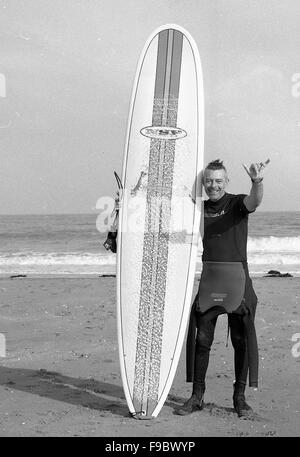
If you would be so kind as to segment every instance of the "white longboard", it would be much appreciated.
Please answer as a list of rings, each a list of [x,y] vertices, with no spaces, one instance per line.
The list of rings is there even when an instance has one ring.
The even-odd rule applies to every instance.
[[[123,193],[119,221],[117,261],[117,277],[118,335],[121,372],[124,390],[129,409],[135,418],[149,418],[157,416],[165,401],[173,381],[183,344],[192,297],[201,214],[201,198],[195,201],[201,190],[200,177],[203,165],[204,117],[202,71],[197,47],[193,39],[183,28],[173,24],[160,27],[148,39],[140,57],[132,94],[123,166]]]

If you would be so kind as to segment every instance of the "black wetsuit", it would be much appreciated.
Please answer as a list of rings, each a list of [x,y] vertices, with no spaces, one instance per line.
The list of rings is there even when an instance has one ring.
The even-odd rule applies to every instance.
[[[204,202],[204,227],[203,250],[202,261],[208,261],[231,262],[247,262],[247,250],[246,252],[248,229],[248,216],[249,212],[242,201],[247,196],[243,194],[235,195],[226,193],[223,197],[215,202],[208,200]]]
[[[235,355],[235,381],[242,384],[246,384],[249,368],[249,385],[256,387],[258,380],[258,352],[254,321],[257,300],[248,271],[247,260],[248,211],[243,202],[245,194],[234,195],[226,193],[219,201],[213,202],[209,200],[205,201],[204,208],[203,269],[199,289],[192,308],[187,343],[187,382],[193,381],[205,389],[205,377],[208,365],[210,349],[213,341],[216,322],[219,314],[228,313],[228,319],[231,337]],[[232,307],[232,303],[227,303],[232,298],[230,294],[217,294],[213,293],[215,285],[213,275],[215,270],[225,268],[225,273],[232,274],[230,270],[237,270],[241,270],[244,277],[240,294],[235,294],[236,304]],[[236,272],[233,272],[232,281],[227,284],[227,289],[234,288]],[[216,277],[222,277],[222,271]],[[203,295],[203,290],[208,293]]]

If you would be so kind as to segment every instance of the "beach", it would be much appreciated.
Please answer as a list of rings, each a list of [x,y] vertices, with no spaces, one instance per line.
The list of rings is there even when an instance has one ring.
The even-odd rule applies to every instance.
[[[226,348],[227,317],[219,317],[208,370],[204,409],[184,417],[175,414],[175,409],[191,395],[191,384],[185,383],[185,347],[183,347],[177,371],[167,401],[156,419],[148,421],[137,421],[130,417],[123,392],[119,364],[116,315],[116,280],[114,276],[102,277],[95,275],[37,275],[11,278],[7,276],[0,277],[0,331],[6,338],[6,357],[0,357],[0,436],[47,436],[158,437],[299,436],[300,390],[299,384],[300,350],[295,350],[296,341],[292,341],[293,334],[300,334],[299,299],[300,291],[300,277],[285,278],[253,277],[253,284],[259,299],[256,317],[256,326],[259,346],[260,366],[258,391],[247,388],[247,400],[256,413],[252,421],[238,419],[232,408],[233,351],[230,341]],[[199,277],[195,278],[194,295],[198,286]]]

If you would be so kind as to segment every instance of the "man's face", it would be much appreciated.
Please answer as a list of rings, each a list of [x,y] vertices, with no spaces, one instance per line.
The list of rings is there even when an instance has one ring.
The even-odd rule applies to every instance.
[[[203,182],[204,187],[207,195],[211,201],[216,201],[220,199],[225,193],[225,189],[228,183],[227,173],[223,169],[219,170],[213,170],[207,169],[204,171]]]

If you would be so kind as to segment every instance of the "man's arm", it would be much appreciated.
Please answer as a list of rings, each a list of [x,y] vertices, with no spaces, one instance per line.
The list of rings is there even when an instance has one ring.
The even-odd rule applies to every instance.
[[[247,209],[251,212],[255,210],[260,204],[262,200],[263,196],[263,181],[259,181],[255,182],[255,180],[252,184],[251,190],[249,195],[247,195],[244,199],[244,203]]]
[[[248,211],[254,211],[260,204],[262,200],[263,196],[263,171],[266,166],[270,161],[269,158],[265,163],[251,164],[249,169],[243,164],[244,168],[251,179],[252,183],[250,194],[244,198],[244,203]]]

